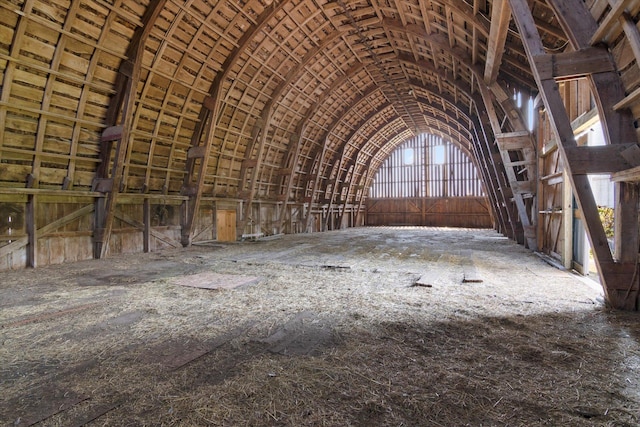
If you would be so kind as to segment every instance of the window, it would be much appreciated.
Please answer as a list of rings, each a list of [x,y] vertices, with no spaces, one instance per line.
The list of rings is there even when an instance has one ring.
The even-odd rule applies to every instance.
[[[368,196],[374,198],[403,198],[484,196],[482,185],[473,162],[459,147],[434,135],[422,134],[404,143],[395,149],[383,163],[377,171]]]
[[[414,152],[413,148],[404,148],[403,151],[403,164],[406,165],[413,165],[414,163]]]
[[[445,145],[437,145],[433,146],[433,163],[437,164],[438,165],[444,165],[446,161],[445,158],[446,156]]]

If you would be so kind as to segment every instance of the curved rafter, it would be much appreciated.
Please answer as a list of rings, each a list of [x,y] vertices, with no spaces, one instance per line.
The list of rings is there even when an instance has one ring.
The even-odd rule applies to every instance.
[[[265,145],[269,131],[276,102],[280,97],[282,93],[295,79],[299,77],[299,73],[320,53],[336,40],[343,35],[339,32],[335,32],[323,40],[314,49],[309,51],[298,65],[288,73],[286,78],[280,83],[271,95],[271,99],[265,106],[260,119],[263,125],[260,137],[256,140],[255,157],[252,157],[254,152],[254,147],[250,147],[245,154],[245,159],[243,162],[243,172],[240,176],[241,185],[243,185],[247,179],[246,175],[248,168],[252,171],[249,179],[246,199],[247,201],[245,211],[240,228],[243,229],[245,224],[250,218],[250,214],[256,190],[256,182],[261,163],[264,156]],[[246,191],[242,187],[241,192]],[[247,165],[252,162],[250,167]]]
[[[187,174],[185,175],[182,192],[190,197],[185,210],[187,211],[183,222],[182,239],[182,244],[186,246],[190,244],[194,232],[195,218],[199,209],[207,166],[214,138],[215,130],[219,115],[222,90],[222,86],[226,81],[232,68],[253,38],[259,32],[288,4],[288,0],[283,0],[263,12],[252,27],[242,35],[235,48],[226,58],[221,68],[222,72],[217,75],[208,91],[208,96],[204,101],[199,114],[198,126],[191,138],[191,154],[187,159],[186,166]]]
[[[97,170],[92,187],[96,190],[106,193],[106,197],[97,200],[95,209],[94,254],[95,258],[103,258],[107,254],[115,213],[117,196],[124,178],[125,160],[129,144],[132,125],[132,113],[135,104],[137,87],[140,79],[142,65],[143,47],[153,28],[153,24],[160,14],[167,0],[158,0],[151,3],[142,20],[142,25],[137,29],[127,50],[127,56],[129,60],[122,63],[115,84],[117,90],[116,95],[110,104],[106,116],[106,122],[109,127],[103,132],[100,149],[101,164]],[[112,166],[109,170],[113,142],[117,142]],[[118,115],[123,123],[117,126]]]
[[[501,90],[499,86],[492,84],[492,87],[495,92],[500,98],[500,104],[510,116],[511,121],[516,129],[521,130],[524,128],[522,117],[520,117],[517,111],[514,107],[511,99],[505,95],[504,91]],[[529,225],[530,221],[527,213],[528,211],[524,203],[521,203],[519,211],[526,224]],[[476,67],[471,66],[471,64],[465,64],[478,75],[480,74],[480,69]],[[427,63],[422,63],[422,67],[426,69],[433,70],[433,67]],[[401,58],[401,61],[413,63],[414,61],[410,58]],[[334,155],[334,160],[329,164],[335,164],[336,160],[335,158],[338,154],[339,150]],[[534,248],[536,247],[535,242],[533,240],[528,244]],[[333,203],[334,195],[331,196],[329,207]],[[344,155],[341,155],[340,164],[344,158]],[[461,61],[464,59],[460,53],[460,55]],[[458,140],[460,138],[454,138],[454,140]],[[340,165],[337,169],[340,170]],[[529,187],[526,189],[530,191]]]
[[[366,98],[367,94],[369,94],[376,90],[377,90],[378,86],[374,88],[372,88],[362,96],[359,97],[343,115],[344,116],[348,114],[348,111],[354,110],[361,101]],[[456,101],[451,97],[446,96],[448,95],[437,94],[437,88],[431,88],[431,93],[444,100],[452,105],[456,105]],[[459,114],[466,116],[463,109],[459,106],[456,107],[459,109]],[[411,81],[408,83],[412,86],[418,86],[419,82]],[[339,125],[339,121],[336,121],[330,129],[335,129],[335,127]],[[303,120],[304,123],[309,119],[312,114],[308,114]],[[322,98],[324,99],[328,98],[328,95],[331,95],[331,91],[327,91],[325,96]],[[334,85],[331,89],[338,90],[341,85]],[[333,131],[327,131],[322,139],[325,140],[327,135]],[[361,67],[357,67],[356,70],[362,69]],[[315,112],[316,108],[311,113]],[[426,68],[431,69],[430,66]]]
[[[362,126],[354,130],[344,141],[342,148],[338,147],[335,152],[332,160],[328,161],[328,164],[337,165],[337,177],[331,182],[335,182],[334,189],[329,200],[329,208],[332,204],[335,197],[338,183],[346,181],[346,178],[341,178],[340,176],[345,156],[346,148],[350,145],[354,146],[352,139],[358,134],[360,129],[369,121],[373,120],[382,110],[372,112],[369,116],[364,118]],[[449,122],[457,123],[459,128],[464,129],[471,124],[463,122],[456,115],[452,115],[446,110],[443,115],[448,116],[446,127],[450,128]],[[462,143],[465,139],[459,131],[450,130],[444,133],[448,134],[449,138],[457,143]],[[469,155],[469,148],[471,145],[470,139],[467,139],[466,147],[462,144],[462,148],[466,150]],[[431,129],[433,133],[439,134],[443,131],[439,129]],[[430,104],[428,101],[424,102],[419,99],[417,101],[422,104]],[[424,112],[424,116],[429,116],[431,113]],[[439,117],[431,116],[433,119],[438,120]],[[357,102],[352,108],[357,108]],[[381,133],[378,130],[376,134]],[[358,102],[362,102],[361,98]],[[339,124],[337,122],[334,127]],[[325,192],[321,190],[321,193]]]

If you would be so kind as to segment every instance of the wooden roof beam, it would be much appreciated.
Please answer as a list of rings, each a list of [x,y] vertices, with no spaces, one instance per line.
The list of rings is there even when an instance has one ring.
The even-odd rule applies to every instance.
[[[616,72],[615,65],[610,54],[606,49],[593,47],[589,47],[583,49],[555,54],[550,54],[538,55],[534,58],[541,79],[545,80],[550,79],[562,80],[567,79],[575,79],[597,73],[610,72]]]
[[[462,145],[457,139],[452,137],[451,142],[459,146],[460,149],[475,162],[474,160],[473,154],[470,150],[470,146],[474,144],[472,142],[470,139],[467,146]],[[367,148],[368,145],[376,144],[375,138],[367,138],[367,144],[360,149],[358,153],[366,152],[370,152]],[[456,121],[458,119],[451,118],[452,121]],[[436,119],[439,119],[439,117],[431,116]],[[382,131],[377,131],[376,134],[381,132]],[[346,177],[344,181],[347,181]],[[346,146],[348,144],[345,144],[345,148]],[[365,175],[364,173],[361,175]]]
[[[362,173],[358,174],[361,178],[354,187],[354,179],[349,180],[347,194],[341,210],[340,219],[340,223],[342,223],[344,213],[352,192],[353,188],[361,187],[366,188],[368,180],[375,175],[374,168],[371,167],[375,155],[371,155],[361,166]],[[404,132],[398,132],[387,139],[391,141],[400,138],[402,142],[407,139],[402,137]],[[356,163],[353,171],[352,176],[357,174],[357,168],[358,164]],[[393,149],[395,149],[401,142],[394,144]],[[361,197],[359,205],[361,206],[364,197]],[[354,195],[354,199],[357,194],[357,189]],[[365,193],[362,191],[361,196]],[[363,149],[362,153],[366,153]]]
[[[607,271],[600,270],[602,276],[609,275],[609,280],[603,280],[603,284],[611,287],[611,303],[620,308],[637,308],[640,303],[640,285],[637,281],[632,292],[622,293],[615,288],[618,282],[624,282],[629,270],[636,271],[638,260],[638,247],[640,243],[638,207],[640,196],[635,185],[626,183],[615,184],[616,198],[614,236],[615,248],[614,247],[615,263],[611,264],[606,260],[599,266]],[[625,94],[623,83],[617,71],[592,74],[586,77],[591,85],[600,118],[605,139],[610,144],[638,143],[633,115],[630,110],[616,110],[614,106]],[[549,4],[554,10],[561,25],[567,34],[574,50],[585,49],[591,46],[592,35],[597,32],[598,26],[583,2],[572,0],[563,1],[549,0]],[[636,14],[640,5],[639,0],[632,0],[628,5]],[[633,162],[631,166],[639,166],[640,159],[630,157],[626,160]],[[600,217],[593,212],[594,221]],[[601,227],[599,223],[594,225],[596,228]]]
[[[351,159],[350,165],[345,172],[345,176],[344,181],[337,180],[341,172],[339,167],[337,171],[337,175],[335,184],[333,186],[331,194],[329,201],[328,209],[330,211],[337,195],[343,191],[344,185],[343,183],[347,183],[347,194],[342,204],[342,209],[339,218],[340,229],[341,228],[342,222],[342,216],[344,212],[344,208],[347,204],[347,201],[349,196],[349,192],[353,175],[355,172],[356,165],[358,164],[358,157],[364,154],[361,150],[357,154],[355,159]],[[340,168],[344,162],[344,155],[346,150],[344,150],[340,160]],[[351,174],[351,180],[349,177]],[[329,221],[329,217],[326,219]]]
[[[349,107],[344,111],[338,119],[333,122],[323,135],[322,140],[327,142],[329,137],[332,136],[335,130],[342,121],[342,118],[350,114],[356,110],[362,102],[367,102],[367,98],[371,96],[380,90],[379,86],[369,87],[367,91],[356,97]],[[363,121],[367,121],[378,113],[391,105],[391,102],[386,102],[362,118]],[[324,152],[324,147],[321,148]],[[355,132],[354,128],[353,132]]]
[[[305,231],[309,232],[311,226],[311,222],[312,216],[311,209],[313,205],[313,201],[316,193],[318,191],[319,183],[322,172],[322,161],[325,155],[328,145],[328,140],[325,139],[324,143],[322,145],[322,149],[316,155],[314,161],[311,166],[312,169],[314,165],[318,167],[314,178],[312,188],[311,190],[309,203],[307,211],[307,215],[304,220],[305,226]]]
[[[359,200],[357,199],[358,187],[365,188],[369,177],[374,175],[371,165],[374,156],[370,156],[363,168],[363,172],[360,176],[360,180],[358,185],[353,186],[353,178],[356,173],[357,162],[354,166],[351,177],[348,182],[347,191],[344,201],[342,205],[339,220],[340,227],[342,228],[345,213],[351,194],[353,193],[354,204],[358,201],[358,213],[361,208],[363,202],[365,198],[364,196],[364,191],[359,192],[361,196]],[[354,187],[356,192],[353,192]]]
[[[490,84],[496,80],[502,60],[511,17],[511,10],[507,0],[493,0],[492,5],[491,24],[486,55],[484,78],[485,83]]]
[[[337,160],[338,153],[345,153],[347,146],[352,144],[352,141],[356,135],[358,135],[367,124],[377,116],[384,113],[387,108],[392,107],[392,103],[388,103],[383,107],[379,108],[368,113],[362,120],[359,124],[344,140],[342,146],[337,148],[333,157],[330,163],[335,164]],[[351,109],[357,108],[359,102],[352,105]],[[333,125],[336,127],[340,124],[340,120]],[[360,102],[364,101],[366,99],[361,99]],[[399,119],[400,117],[398,114],[397,116]],[[338,181],[340,178],[338,175]],[[381,130],[384,126],[380,128]],[[337,172],[340,174],[340,171]]]
[[[497,146],[493,142],[493,127],[491,123],[492,118],[487,114],[486,110],[483,106],[484,102],[480,94],[476,93],[474,96],[474,103],[476,110],[477,124],[475,128],[478,133],[478,148],[488,169],[488,174],[496,179],[493,182],[496,199],[500,205],[499,208],[503,210],[503,215],[507,220],[508,227],[505,229],[509,237],[520,243],[524,243],[524,232],[518,217],[517,207],[510,200],[513,194],[506,179],[503,162]]]
[[[619,171],[612,174],[611,179],[612,182],[626,182],[640,184],[640,165],[635,167]]]
[[[575,175],[586,174],[608,174],[621,172],[631,168],[635,165],[630,164],[623,153],[634,150],[640,150],[637,144],[633,143],[626,144],[612,144],[601,146],[588,146],[566,147],[565,152],[569,161],[571,173]]]
[[[443,51],[450,55],[461,64],[468,68],[478,81],[482,81],[484,76],[484,70],[477,65],[471,63],[467,50],[457,47],[450,48],[447,37],[442,34],[435,33],[433,34],[425,34],[421,27],[413,26],[402,27],[400,21],[388,18],[384,19],[383,24],[392,27],[398,31],[403,31],[416,37],[421,38],[430,45],[432,52]],[[513,75],[509,73],[508,79],[512,85],[525,88],[530,87],[530,82],[526,81],[522,76]],[[441,70],[440,64],[437,63],[436,55],[434,55],[434,67],[429,67],[436,70]],[[425,64],[427,61],[421,60],[416,64]],[[442,70],[437,72],[442,75]],[[398,56],[406,56],[399,53]]]
[[[422,31],[424,31],[423,29]],[[447,45],[447,47],[448,47],[448,46]]]
[[[422,39],[429,44],[430,48],[433,53],[432,58],[436,68],[440,68],[437,58],[437,52],[442,51],[454,55],[454,58],[465,65],[473,65],[473,53],[471,63],[468,58],[468,52],[462,48],[450,45],[449,38],[443,34],[439,33],[427,33],[422,26],[414,24],[403,25],[401,21],[393,18],[386,17],[382,20],[382,24],[385,29],[406,33],[408,38],[411,35],[417,38]],[[527,82],[519,75],[506,70],[502,73],[509,76],[513,82],[525,87],[529,86],[531,82]],[[516,68],[528,73],[529,69],[517,62],[512,61],[507,58],[508,63]],[[479,28],[475,24],[473,28]],[[480,76],[484,75],[481,71]],[[503,42],[503,51],[505,46]],[[461,7],[463,3],[459,5]]]
[[[632,118],[630,112],[626,111],[617,112],[613,109],[614,104],[624,97],[624,90],[619,74],[615,71],[603,72],[586,75],[593,89],[593,94],[603,126],[604,137],[608,143],[614,143],[637,142]],[[548,4],[552,7],[574,50],[583,50],[591,47],[590,38],[595,32],[598,27],[583,2],[578,2],[574,0],[561,1],[555,0],[548,0]]]
[[[607,15],[591,36],[589,40],[589,45],[595,45],[599,43],[608,43],[617,37],[619,33],[619,18],[632,7],[637,7],[637,0],[609,0],[609,4],[612,8]]]
[[[624,12],[620,18],[624,31],[635,58],[637,64],[640,64],[640,32],[638,29],[634,20],[628,13]],[[618,111],[625,108],[628,108],[637,102],[640,98],[640,88],[638,88],[618,102],[614,105],[614,109]]]
[[[360,101],[354,102],[350,110],[354,108],[354,107],[363,99],[359,97]],[[323,97],[328,97],[331,93],[331,91],[330,91],[323,93]],[[322,139],[328,140],[327,136],[331,134],[331,130],[330,130],[324,135],[326,136]],[[407,61],[414,63],[416,63],[414,59],[410,57],[408,57]],[[354,74],[362,68],[361,66],[360,66],[355,69],[354,68],[353,74]],[[333,86],[335,91],[336,90],[342,85],[333,85],[332,83],[332,88]],[[340,122],[338,120],[332,127],[332,129]],[[462,88],[458,89],[466,93],[466,89]],[[426,65],[433,69],[433,67],[430,63]],[[308,113],[306,116],[306,120],[308,120],[310,116]],[[348,73],[345,77],[347,78],[351,76]],[[318,102],[317,106],[319,106],[323,103],[319,102]],[[347,114],[346,111],[343,115],[343,116]],[[449,102],[453,102],[450,99]],[[345,148],[346,146],[348,144],[345,144]],[[446,95],[444,95],[445,97],[446,99]]]
[[[353,170],[348,169],[344,171],[345,178],[340,178],[341,170],[338,171],[338,176],[336,180],[338,182],[345,182],[349,181],[349,185],[353,184],[353,179],[348,179],[349,174],[354,175],[357,171],[357,167],[363,163],[358,161],[358,158],[365,155],[371,150],[367,149],[367,145],[365,145],[359,149],[356,154],[356,159],[352,159],[347,163],[354,166]],[[393,126],[397,121],[396,119],[394,122],[383,125],[374,130],[373,134],[374,136],[382,132],[386,127]],[[409,129],[406,129],[401,131],[396,131],[396,136],[390,139],[396,138],[399,135],[407,132],[411,133]],[[377,148],[377,145],[374,141],[375,138],[368,138],[368,144],[374,144]],[[349,187],[347,191],[347,200],[351,192],[351,187]],[[368,162],[364,162],[365,165],[370,165],[373,154]],[[349,144],[345,144],[344,150]],[[339,191],[336,187],[333,191]],[[332,200],[334,195],[332,194]]]

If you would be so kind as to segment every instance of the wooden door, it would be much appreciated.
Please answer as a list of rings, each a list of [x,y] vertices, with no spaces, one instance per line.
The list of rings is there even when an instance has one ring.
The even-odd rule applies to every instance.
[[[227,242],[236,240],[236,210],[216,210],[216,221],[217,241]]]

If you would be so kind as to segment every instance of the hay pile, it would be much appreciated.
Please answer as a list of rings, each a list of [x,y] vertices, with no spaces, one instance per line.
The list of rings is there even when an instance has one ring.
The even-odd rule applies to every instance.
[[[536,256],[490,231],[475,230],[366,228],[320,234],[289,236],[274,241],[196,247],[186,250],[117,258],[4,274],[0,289],[0,381],[3,385],[0,419],[1,425],[55,425],[378,426],[526,425],[637,426],[640,408],[638,314],[609,312],[597,303],[598,291],[574,276],[548,266]],[[210,272],[261,278],[246,287],[213,290],[178,285],[187,277]],[[462,283],[463,272],[471,262],[482,279],[482,283]],[[432,287],[411,286],[427,274]]]

